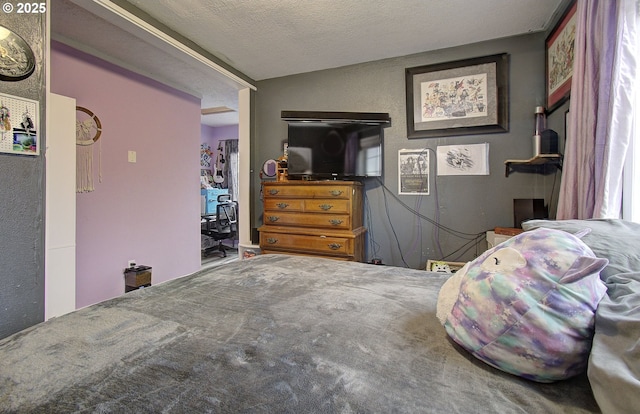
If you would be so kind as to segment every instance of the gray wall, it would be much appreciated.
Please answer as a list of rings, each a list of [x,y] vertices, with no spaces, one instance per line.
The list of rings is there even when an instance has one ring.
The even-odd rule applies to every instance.
[[[45,14],[14,14],[0,13],[0,24],[14,31],[29,43],[36,55],[37,66],[35,72],[27,79],[16,82],[0,81],[0,93],[36,100],[40,102],[39,125],[36,125],[41,147],[41,155],[35,157],[0,153],[0,339],[43,320],[44,316],[44,160],[45,93],[44,52]],[[11,113],[12,123],[20,122],[21,114]]]
[[[472,242],[466,253],[464,245],[476,235],[499,226],[513,227],[513,198],[543,198],[548,202],[553,199],[551,209],[555,211],[556,194],[551,197],[555,175],[515,173],[505,178],[504,159],[527,159],[533,155],[532,143],[534,111],[536,106],[545,104],[544,72],[545,58],[543,32],[340,68],[261,81],[257,83],[254,140],[252,144],[255,172],[259,171],[264,160],[282,156],[282,143],[287,137],[287,124],[280,119],[280,110],[303,110],[389,112],[393,125],[385,129],[384,166],[383,184],[390,191],[384,191],[380,182],[372,178],[366,179],[366,220],[369,231],[367,258],[381,258],[385,264],[423,268],[428,259],[441,259],[443,253],[449,261],[467,261],[485,249],[484,236],[477,246]],[[507,133],[407,140],[405,77],[406,68],[495,54],[510,53],[510,86],[509,97],[510,127]],[[398,149],[435,148],[440,145],[484,143],[490,143],[490,176],[435,176],[435,156],[431,152],[431,196],[398,196]],[[262,224],[262,204],[259,197],[260,180],[257,173],[253,177],[256,195],[254,220],[256,228]],[[432,222],[465,234],[455,236],[443,229],[438,230]],[[399,201],[426,217],[419,218]],[[449,255],[459,249],[461,253]],[[558,174],[555,191],[559,185]]]

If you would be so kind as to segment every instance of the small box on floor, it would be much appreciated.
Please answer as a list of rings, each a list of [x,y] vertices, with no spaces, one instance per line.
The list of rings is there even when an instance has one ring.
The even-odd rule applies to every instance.
[[[238,244],[239,256],[242,259],[248,259],[252,257],[254,257],[261,254],[261,250],[259,246],[260,245],[248,244]]]
[[[149,266],[140,265],[135,267],[131,267],[124,270],[125,282],[125,292],[127,292],[138,289],[138,288],[151,286],[151,282],[152,268]]]

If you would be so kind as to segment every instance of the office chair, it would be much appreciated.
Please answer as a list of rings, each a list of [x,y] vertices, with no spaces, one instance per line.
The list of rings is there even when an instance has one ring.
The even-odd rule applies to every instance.
[[[227,256],[225,247],[222,243],[223,240],[235,238],[237,231],[237,208],[235,202],[221,202],[216,207],[216,212],[215,221],[208,222],[206,234],[218,242],[218,245],[212,249],[222,252],[224,258]]]

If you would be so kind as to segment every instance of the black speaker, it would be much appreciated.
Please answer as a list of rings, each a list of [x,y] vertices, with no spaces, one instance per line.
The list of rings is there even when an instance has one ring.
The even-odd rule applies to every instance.
[[[544,204],[544,199],[513,199],[514,223],[514,228],[522,228],[522,222],[532,219],[544,219],[548,218],[548,214],[547,209]]]
[[[540,138],[540,154],[558,154],[559,150],[558,147],[558,134],[554,131],[550,129],[542,131]]]

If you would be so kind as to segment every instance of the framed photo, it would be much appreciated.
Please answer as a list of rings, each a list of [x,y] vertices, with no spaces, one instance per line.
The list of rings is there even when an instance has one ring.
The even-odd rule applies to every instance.
[[[574,66],[574,47],[576,31],[576,15],[577,3],[573,0],[567,8],[560,19],[547,38],[545,42],[546,80],[546,105],[548,114],[552,112],[569,99],[570,95],[572,78]]]
[[[398,154],[399,180],[399,194],[404,195],[429,195],[430,191],[429,186],[429,161],[430,161],[428,149],[401,149]]]
[[[39,117],[39,102],[25,98],[4,94],[0,94],[0,153],[4,153],[35,156],[39,155],[40,150]]]
[[[508,99],[509,55],[504,53],[495,55],[405,69],[406,85],[408,139],[448,136],[508,132]]]

